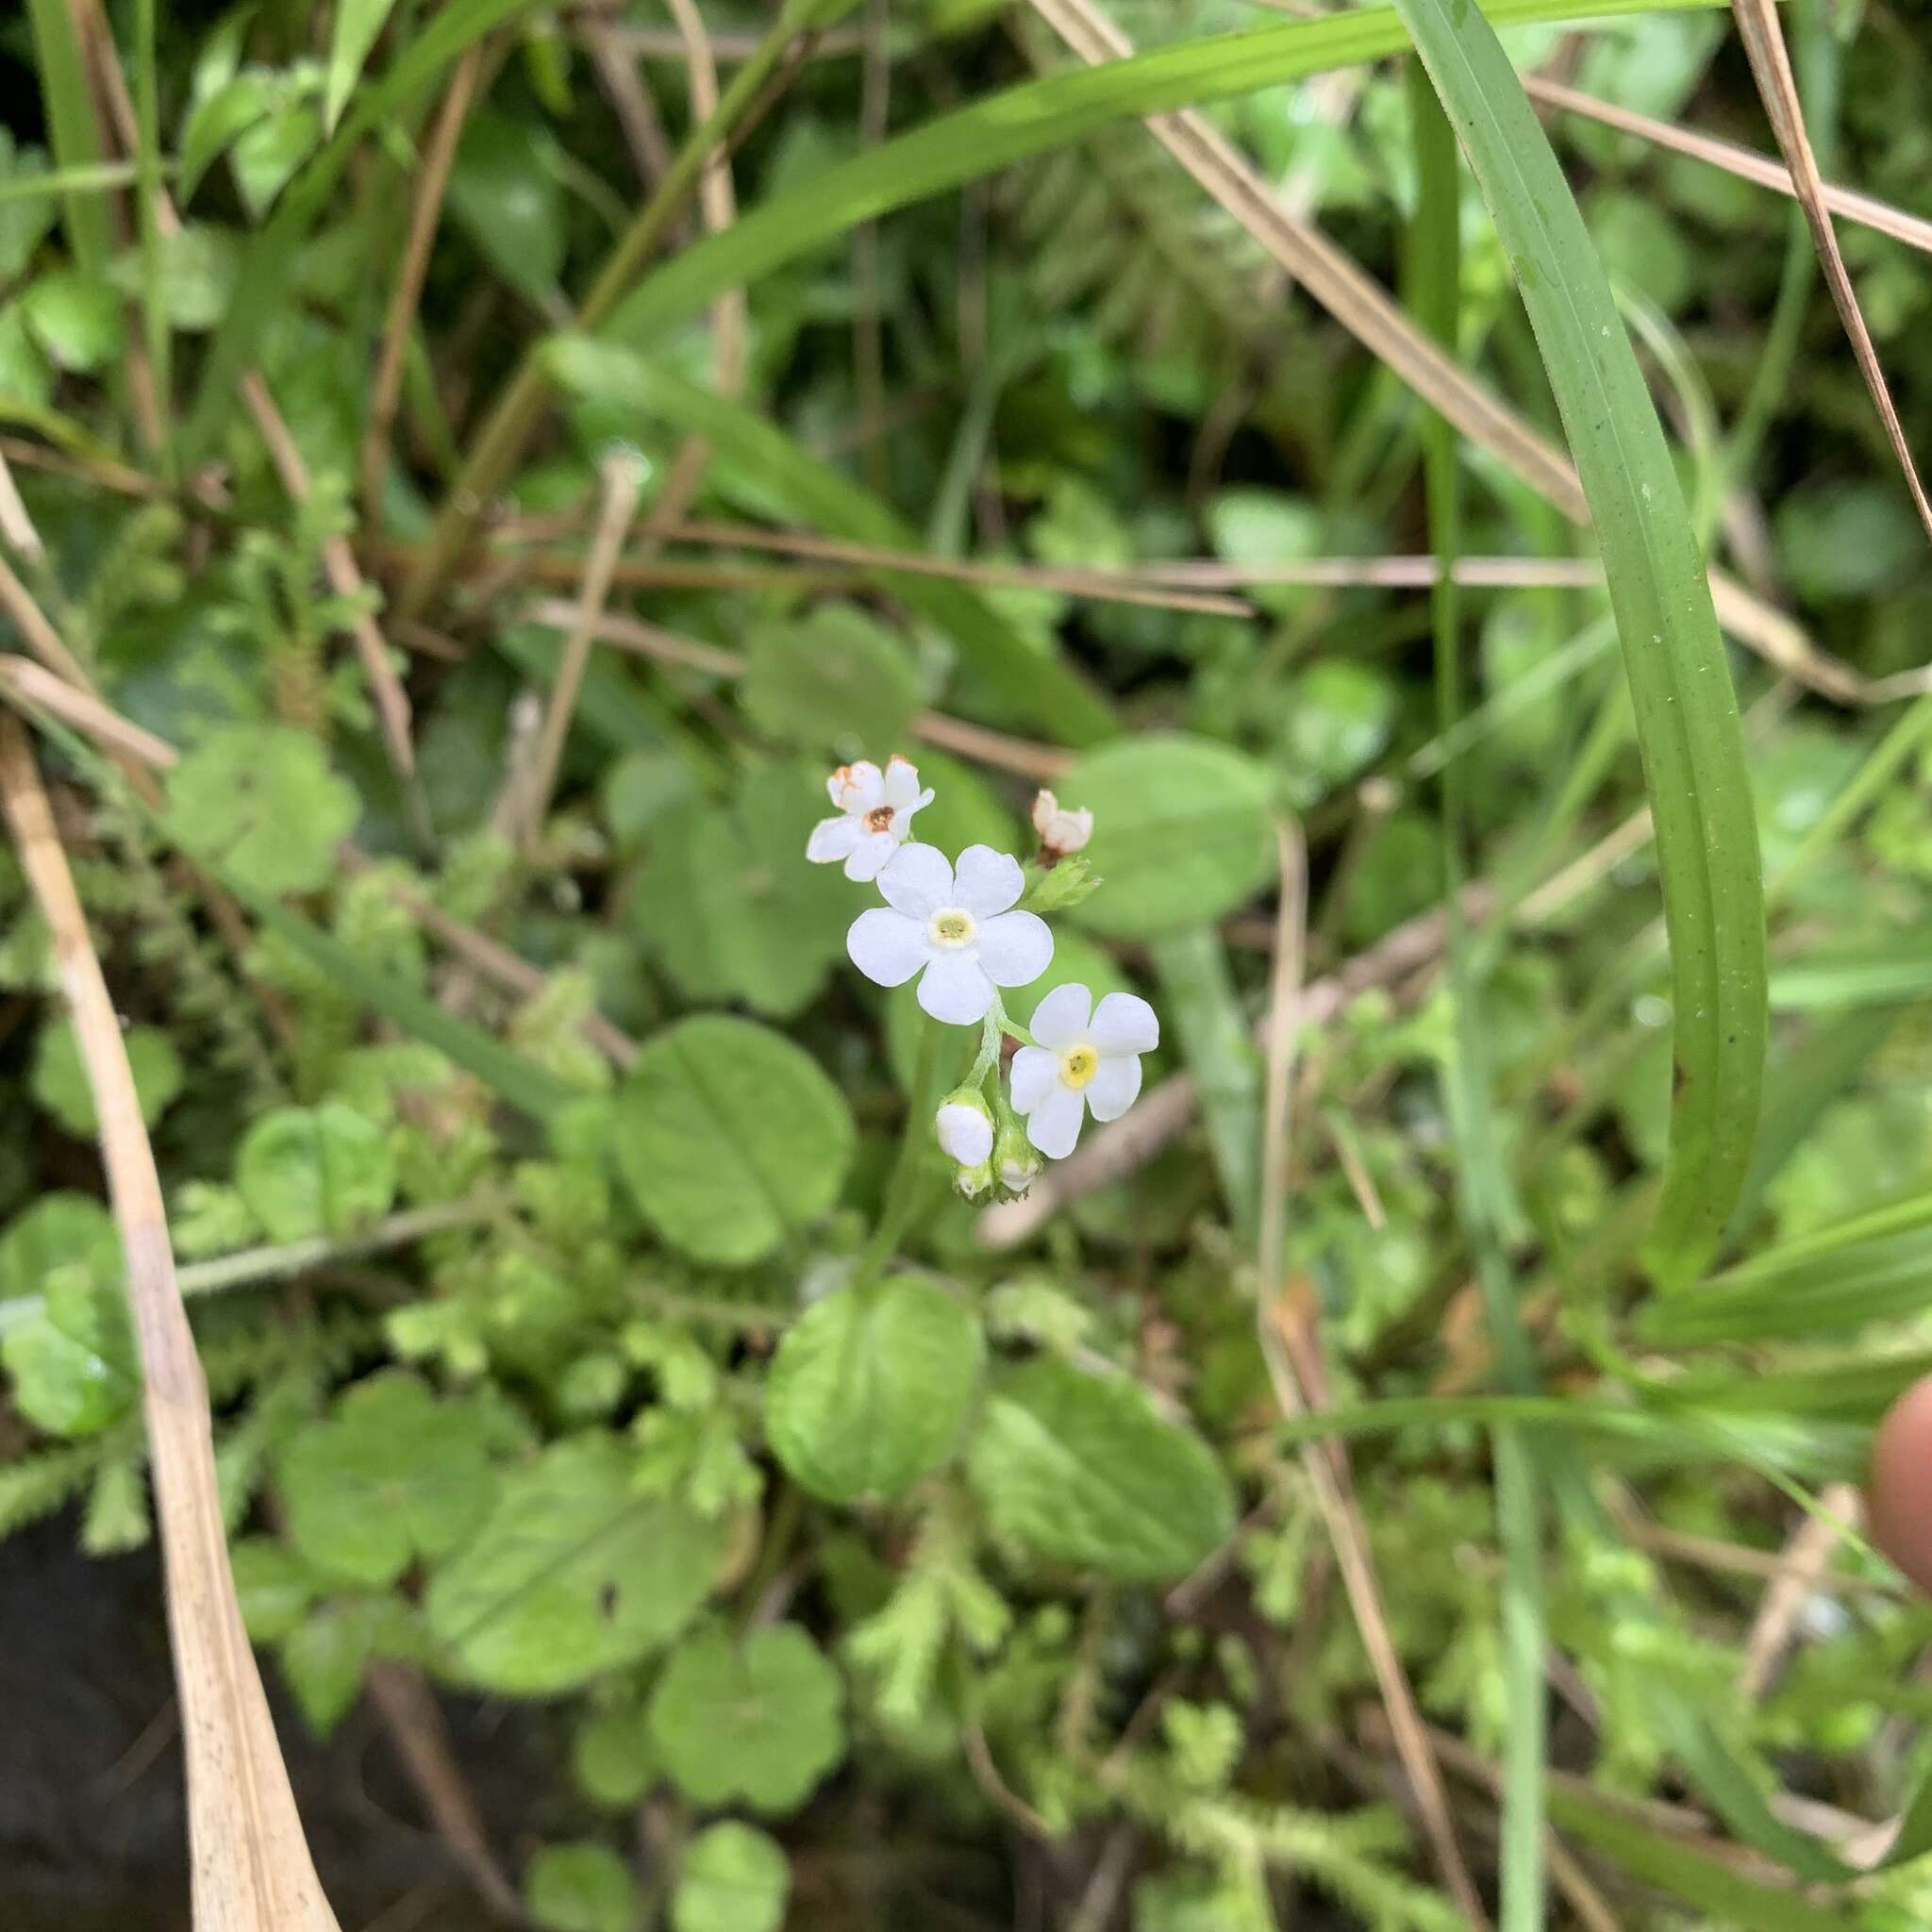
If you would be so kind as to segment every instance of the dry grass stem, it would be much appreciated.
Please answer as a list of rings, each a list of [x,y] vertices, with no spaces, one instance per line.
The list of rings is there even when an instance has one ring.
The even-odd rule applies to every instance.
[[[165,1571],[168,1619],[186,1755],[193,1921],[198,1932],[339,1932],[315,1874],[235,1594],[221,1516],[206,1383],[176,1287],[161,1191],[116,1014],[24,729],[12,717],[0,717],[0,795],[25,875],[50,932],[97,1117],[102,1156],[125,1261],[127,1293],[142,1367],[143,1406]]]
[[[1756,1701],[1770,1686],[1781,1657],[1792,1640],[1807,1602],[1816,1594],[1846,1526],[1857,1528],[1861,1516],[1861,1496],[1854,1485],[1841,1483],[1830,1485],[1820,1497],[1817,1513],[1807,1514],[1780,1554],[1747,1636],[1738,1684],[1745,1698]]]

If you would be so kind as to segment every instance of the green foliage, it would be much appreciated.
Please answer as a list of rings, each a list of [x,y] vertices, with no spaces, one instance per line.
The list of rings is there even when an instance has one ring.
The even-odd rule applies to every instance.
[[[342,1235],[387,1211],[395,1195],[395,1166],[384,1132],[364,1115],[336,1102],[315,1108],[282,1108],[262,1117],[248,1131],[236,1154],[235,1187],[251,1212],[275,1241],[293,1241],[320,1235]]]
[[[525,1879],[525,1900],[532,1921],[547,1932],[628,1932],[640,1911],[637,1889],[628,1868],[607,1846],[587,1842],[543,1847],[531,1861]]]
[[[757,728],[774,739],[848,761],[870,756],[882,764],[888,751],[900,745],[920,694],[917,679],[904,646],[864,612],[851,606],[822,606],[801,621],[769,622],[752,633],[741,695],[746,713]]]
[[[118,1238],[107,1212],[89,1197],[56,1192],[43,1198],[0,1235],[0,1290],[16,1296],[39,1296],[40,1307],[0,1339],[0,1357],[12,1379],[13,1400],[27,1418],[53,1434],[75,1438],[98,1434],[127,1412],[139,1398],[139,1370],[124,1289]]]
[[[355,790],[329,771],[323,748],[311,738],[283,727],[234,726],[213,732],[186,756],[169,777],[169,823],[175,837],[193,853],[221,866],[242,885],[266,893],[314,891],[334,875],[336,847],[354,826],[358,808]]]
[[[722,1545],[719,1528],[675,1499],[638,1494],[621,1445],[601,1434],[563,1439],[502,1481],[493,1511],[474,1541],[434,1574],[425,1599],[428,1627],[464,1674],[481,1688],[519,1696],[565,1690],[664,1646],[685,1623],[708,1591]]]
[[[784,1918],[790,1889],[790,1875],[783,1851],[770,1837],[755,1828],[731,1820],[709,1826],[694,1838],[685,1851],[671,1906],[673,1932],[776,1932]]]
[[[43,1028],[37,1042],[31,1087],[37,1102],[75,1137],[92,1138],[97,1124],[92,1091],[71,1022],[63,1019]],[[154,1126],[182,1089],[184,1075],[180,1058],[167,1034],[152,1026],[130,1028],[123,1037],[145,1125]]]
[[[843,1097],[804,1052],[766,1028],[721,1016],[687,1019],[651,1041],[619,1094],[615,1122],[618,1161],[641,1209],[665,1238],[699,1259],[727,1267],[758,1261],[829,1208],[842,1187],[854,1133]]]
[[[797,1808],[845,1753],[840,1675],[799,1625],[784,1624],[758,1628],[741,1641],[717,1628],[704,1628],[685,1640],[673,1654],[652,1697],[649,1713],[651,1734],[667,1774],[691,1800],[709,1807],[740,1800],[764,1812],[782,1813]]]
[[[969,1477],[996,1533],[1049,1559],[1091,1568],[1127,1580],[1177,1578],[1206,1558],[1233,1527],[1234,1502],[1226,1477],[1207,1444],[1189,1429],[1162,1416],[1144,1389],[1124,1377],[1092,1374],[1054,1357],[1041,1357],[999,1379],[991,1391],[969,1449]]]
[[[970,1314],[941,1290],[910,1276],[844,1290],[821,1302],[789,1331],[772,1367],[766,1396],[766,1432],[774,1455],[801,1488],[824,1500],[847,1503],[896,1494],[943,1461],[957,1440],[978,1379],[982,1351],[979,1329]]]

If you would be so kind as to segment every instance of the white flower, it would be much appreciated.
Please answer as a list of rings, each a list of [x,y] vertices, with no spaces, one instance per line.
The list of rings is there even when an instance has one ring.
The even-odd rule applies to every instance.
[[[827,780],[828,794],[841,815],[818,822],[808,840],[807,857],[815,863],[843,862],[846,877],[860,882],[871,882],[890,863],[910,834],[912,816],[935,797],[932,789],[920,790],[916,767],[895,753],[883,772],[870,760],[838,768]]]
[[[1032,823],[1044,849],[1059,857],[1070,856],[1085,848],[1090,841],[1093,826],[1093,816],[1091,810],[1083,808],[1072,809],[1060,808],[1054,791],[1043,788],[1038,792],[1032,808]]]
[[[1060,1158],[1073,1151],[1090,1106],[1096,1120],[1108,1123],[1125,1112],[1140,1092],[1141,1073],[1139,1057],[1158,1045],[1158,1022],[1151,1006],[1137,994],[1110,992],[1093,1008],[1090,988],[1074,982],[1049,991],[1035,1010],[1030,1029],[1039,1044],[1019,1049],[1010,1067],[1012,1101],[1016,1112],[1027,1117],[1027,1136],[1036,1149]]]
[[[897,987],[923,971],[917,999],[927,1014],[946,1024],[972,1024],[982,1020],[993,1002],[995,987],[1023,987],[1038,977],[1051,961],[1054,941],[1044,922],[1032,913],[1011,910],[1024,891],[1024,878],[1019,861],[981,844],[968,847],[959,857],[957,874],[934,846],[908,843],[876,881],[888,904],[862,913],[848,931],[847,953],[861,972],[879,985]]]
[[[984,1105],[975,1106],[968,1102],[951,1101],[938,1108],[935,1123],[938,1141],[942,1152],[964,1167],[976,1168],[990,1159],[993,1145],[993,1126]]]

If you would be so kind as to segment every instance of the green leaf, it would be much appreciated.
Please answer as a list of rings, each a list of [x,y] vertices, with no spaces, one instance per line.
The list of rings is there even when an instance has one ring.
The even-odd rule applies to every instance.
[[[799,1806],[843,1755],[842,1689],[838,1673],[801,1626],[782,1623],[755,1630],[741,1642],[714,1625],[687,1639],[670,1660],[652,1696],[648,1721],[667,1772],[693,1802],[711,1807],[741,1800],[766,1812],[786,1812]]]
[[[234,1182],[247,1206],[274,1241],[284,1242],[347,1233],[388,1211],[395,1196],[396,1169],[384,1131],[363,1115],[333,1101],[316,1108],[279,1108],[258,1120],[243,1138],[236,1153]]]
[[[280,76],[259,69],[247,69],[236,74],[198,100],[183,130],[175,183],[175,196],[185,207],[208,168],[246,131],[264,118],[278,102],[283,92]]]
[[[394,4],[394,0],[341,0],[335,12],[325,85],[325,131],[333,134],[364,64]]]
[[[358,1385],[340,1397],[331,1419],[308,1424],[291,1440],[278,1460],[278,1482],[293,1546],[321,1573],[371,1586],[389,1585],[417,1557],[433,1560],[456,1549],[476,1531],[490,1511],[493,1485],[487,1456],[487,1426],[477,1410],[463,1403],[439,1403],[417,1376],[392,1371]]]
[[[96,1476],[80,1534],[80,1546],[89,1556],[103,1557],[145,1547],[153,1533],[144,1467],[140,1461],[118,1457],[104,1464]]]
[[[42,1308],[0,1339],[0,1357],[13,1380],[13,1402],[28,1419],[50,1433],[77,1438],[99,1433],[126,1413],[140,1397],[140,1371],[122,1279],[121,1251],[111,1218],[94,1199],[75,1193],[55,1192],[42,1197],[0,1236],[0,1296],[42,1298]]]
[[[548,1932],[626,1932],[639,1916],[640,1902],[631,1872],[614,1853],[599,1843],[586,1842],[543,1847],[533,1858],[525,1876],[525,1898],[532,1920]]]
[[[1690,1280],[1713,1252],[1747,1176],[1759,1102],[1767,1035],[1764,913],[1757,832],[1737,707],[1694,530],[1661,428],[1609,286],[1559,165],[1490,23],[1464,0],[1397,0],[1488,203],[1538,340],[1591,510],[1623,648],[1656,832],[1673,962],[1675,1075],[1671,1150],[1647,1265],[1666,1288]]]
[[[664,1239],[698,1259],[723,1266],[745,1266],[770,1254],[791,1234],[825,1213],[840,1195],[854,1149],[856,1131],[845,1099],[807,1053],[778,1033],[739,1019],[709,1015],[681,1021],[648,1042],[618,1094],[618,1162],[645,1217]]]
[[[107,277],[75,269],[64,269],[39,275],[22,294],[19,307],[30,332],[53,363],[63,370],[85,373],[95,370],[120,358],[126,339],[123,298]]]
[[[1188,1574],[1222,1542],[1234,1526],[1234,1498],[1226,1475],[1208,1444],[1190,1428],[1163,1418],[1146,1390],[1124,1376],[1091,1374],[1058,1358],[1041,1356],[998,1382],[986,1405],[969,1451],[968,1476],[996,1533],[1046,1557],[1128,1580],[1158,1581]]]
[[[594,1803],[613,1808],[625,1808],[636,1803],[658,1777],[659,1769],[642,1709],[628,1706],[592,1715],[578,1726],[573,1740],[572,1766],[578,1786]]]
[[[272,894],[317,891],[335,877],[337,847],[355,826],[359,804],[354,788],[330,771],[322,744],[308,734],[282,725],[224,725],[204,738],[168,775],[167,820],[171,835],[191,854],[208,859],[254,891]]]
[[[554,294],[563,264],[566,242],[563,195],[539,150],[540,135],[528,123],[481,107],[467,117],[448,189],[449,210],[482,255],[509,286],[528,301],[540,306]]]
[[[287,1548],[266,1538],[254,1537],[231,1544],[230,1565],[244,1625],[251,1641],[264,1645],[278,1642],[298,1628],[316,1595],[317,1584],[309,1570]]]
[[[259,221],[317,146],[323,131],[320,109],[297,91],[285,90],[265,114],[242,129],[233,141],[229,157],[236,186],[250,215]]]
[[[845,933],[855,914],[852,888],[837,868],[811,865],[803,857],[811,823],[827,812],[824,784],[794,764],[761,765],[745,774],[729,805],[691,797],[659,821],[632,898],[632,923],[683,994],[707,1004],[732,997],[774,1019],[793,1016],[815,997],[844,953]]]
[[[845,1289],[816,1304],[786,1335],[768,1376],[765,1428],[774,1455],[803,1489],[825,1500],[845,1503],[897,1494],[944,1460],[957,1440],[976,1385],[983,1357],[982,1332],[972,1315],[941,1289],[912,1275],[897,1275],[884,1282]]]
[[[803,620],[773,620],[753,629],[740,699],[754,724],[770,738],[850,760],[868,758],[880,764],[904,741],[906,727],[919,698],[918,683],[906,646],[860,608],[847,604],[819,607]]]
[[[813,457],[767,416],[685,383],[662,363],[586,337],[559,337],[542,345],[542,365],[563,390],[620,414],[643,411],[686,432],[703,435],[714,450],[708,481],[741,508],[879,547],[918,550],[922,540],[889,506]],[[963,657],[1035,726],[1058,742],[1083,745],[1112,735],[1120,728],[1108,702],[1085,680],[1018,635],[985,600],[958,582],[882,569],[869,575],[898,602],[921,615],[958,644]]]
[[[76,1138],[92,1139],[97,1124],[92,1095],[71,1021],[63,1017],[42,1027],[37,1041],[31,1081],[35,1100]],[[183,1076],[180,1059],[166,1033],[156,1027],[136,1026],[123,1035],[144,1124],[152,1128],[180,1091]]]
[[[395,1607],[382,1599],[357,1598],[318,1606],[281,1643],[277,1654],[291,1689],[307,1721],[318,1736],[326,1737],[355,1702],[367,1666],[376,1653],[379,1640],[394,1619]]]
[[[777,1932],[783,1922],[790,1890],[790,1871],[783,1849],[764,1832],[733,1820],[714,1824],[697,1835],[686,1848],[671,1907],[672,1932]]]
[[[170,327],[198,333],[213,327],[225,312],[232,294],[239,256],[237,238],[226,228],[197,222],[156,237],[158,261],[158,294]],[[143,268],[141,254],[131,253],[118,258],[109,270],[115,286],[131,298],[142,294]]]
[[[63,0],[28,0],[35,60],[56,162],[63,172],[87,168],[102,160],[99,126],[75,13]],[[64,220],[73,254],[84,271],[97,271],[106,266],[112,245],[108,205],[101,195],[76,191],[65,195]]]
[[[504,1481],[493,1514],[475,1541],[433,1576],[425,1603],[429,1628],[469,1677],[484,1689],[520,1696],[561,1691],[637,1660],[669,1641],[707,1595],[723,1549],[723,1529],[674,1499],[637,1493],[630,1457],[621,1443],[605,1435],[563,1439]]]
[[[1084,757],[1057,789],[1063,805],[1092,809],[1095,826],[1085,855],[1103,887],[1077,909],[1077,922],[1110,938],[1141,938],[1215,921],[1252,898],[1271,879],[1274,866],[1271,780],[1264,767],[1237,751],[1208,741],[1174,735],[1139,739],[1104,747]]]
[[[36,147],[17,147],[10,131],[0,127],[0,189],[7,191],[0,202],[0,282],[21,275],[57,218],[53,193],[31,192],[28,185],[47,173],[45,153]]]

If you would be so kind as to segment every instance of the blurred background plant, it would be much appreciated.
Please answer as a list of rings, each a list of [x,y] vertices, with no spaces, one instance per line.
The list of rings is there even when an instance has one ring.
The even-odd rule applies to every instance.
[[[1925,1923],[1926,1607],[1858,1536],[1857,1482],[1872,1421],[1932,1356],[1932,698],[1920,691],[1932,577],[1911,494],[1774,156],[1744,8],[1499,0],[1491,8],[1582,210],[1463,170],[1403,50],[1414,30],[1464,141],[1534,171],[1550,152],[1461,5],[1345,11],[1212,0],[535,6],[28,0],[0,44],[0,695],[28,715],[125,1035],[216,1409],[217,1467],[242,1608],[270,1672],[324,1879],[344,1924],[529,1921],[557,1932],[934,1925],[1187,1932],[1275,1926],[1903,1928]],[[39,908],[0,855],[0,1649],[20,1658],[0,1759],[0,1907],[24,1926],[184,1923],[137,1368],[84,1072]],[[1015,1013],[1061,982],[1146,992],[1165,1023],[1140,1109],[1013,1207],[966,1204],[921,1124],[924,1210],[875,1291],[852,1286],[908,1109],[918,1013],[844,964],[852,889],[801,858],[830,763],[898,748],[938,791],[918,836],[1026,854],[1035,789],[1093,812],[1094,896]],[[1909,6],[1790,0],[1782,21],[1819,168],[1865,195],[1839,240],[1908,446],[1924,440],[1932,48]],[[1589,371],[1537,306],[1557,292],[1647,380],[1670,453],[1624,444],[1623,486],[1710,549],[1727,652],[1680,651],[1669,558],[1627,570],[1572,406]],[[1750,779],[1652,841],[1643,780],[1722,775],[1729,662]],[[1760,852],[1771,926],[1682,1011],[1700,951],[1751,935]],[[1561,418],[1617,578],[1626,677]],[[65,1695],[128,1660],[149,1706]],[[1669,673],[1695,741],[1630,686]],[[1458,560],[1460,598],[1430,600],[1431,553]],[[1659,927],[1659,864],[1674,877],[1674,983]]]

